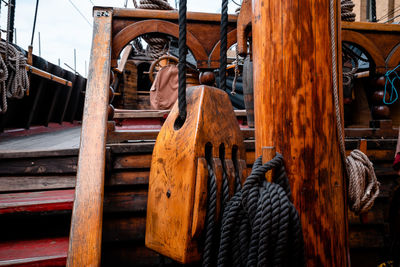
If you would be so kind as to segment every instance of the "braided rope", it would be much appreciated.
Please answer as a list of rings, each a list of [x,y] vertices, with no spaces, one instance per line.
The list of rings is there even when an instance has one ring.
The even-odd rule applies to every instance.
[[[1,92],[2,102],[0,109],[0,113],[5,113],[7,110],[7,98],[11,98],[20,99],[24,97],[25,91],[29,89],[29,79],[28,74],[25,68],[27,60],[23,54],[15,48],[12,44],[8,44],[7,42],[1,41],[0,44],[0,87]],[[6,58],[6,53],[8,55]]]
[[[209,177],[208,181],[209,195],[207,201],[207,212],[206,216],[205,237],[205,245],[203,254],[202,259],[203,261],[202,266],[206,267],[208,266],[212,266],[212,264],[215,260],[215,244],[214,239],[215,241],[216,224],[215,220],[216,208],[217,194],[216,177],[214,172],[211,166],[210,162],[208,162],[208,167]]]
[[[220,38],[220,62],[219,75],[220,87],[222,90],[226,90],[226,78],[227,56],[227,39],[228,17],[228,0],[222,0],[221,13],[221,17]]]
[[[148,44],[146,51],[147,55],[152,58],[158,58],[163,55],[168,51],[169,43],[168,38],[158,37],[158,34],[147,34],[142,37]],[[167,0],[140,0],[139,4],[137,4],[136,0],[133,0],[133,5],[134,3],[135,8],[143,9],[164,10],[174,10],[174,8],[169,4]]]
[[[351,208],[354,207],[356,212],[367,212],[372,206],[376,197],[379,195],[379,190],[380,184],[377,182],[372,163],[369,160],[365,154],[358,150],[352,154],[346,159],[344,136],[342,125],[338,91],[337,67],[336,44],[335,15],[334,0],[330,0],[330,19],[331,41],[333,91],[335,110],[336,122],[340,152],[345,168],[350,187],[348,193],[350,199],[355,199]],[[360,206],[358,203],[357,199],[359,195],[363,197]],[[369,185],[365,186],[364,181],[369,181]],[[353,188],[359,188],[357,190]]]
[[[260,157],[255,162],[251,173],[241,190],[237,192],[226,205],[222,219],[221,234],[217,266],[221,267],[228,266],[305,266],[302,230],[298,214],[290,200],[291,194],[286,186],[288,183],[286,173],[284,169],[282,156],[278,152],[274,159],[263,165]],[[273,168],[276,170],[273,179],[273,183],[268,183],[265,179],[265,173]]]
[[[341,3],[341,20],[344,21],[348,21],[352,22],[355,21],[356,15],[357,14],[353,13],[353,9],[355,6],[355,5],[352,0],[342,0]]]
[[[379,195],[379,191],[380,184],[377,180],[374,170],[373,164],[369,160],[367,156],[359,150],[353,150],[346,160],[348,166],[350,177],[355,177],[355,179],[350,179],[349,184],[349,203],[351,210],[358,214],[363,213],[367,211],[373,206],[375,198]]]
[[[179,52],[179,59],[178,68],[179,72],[178,77],[179,75],[178,99],[179,113],[180,119],[184,122],[186,119],[187,112],[186,107],[186,56],[187,52],[186,39],[186,22],[187,0],[179,0],[179,38],[178,42]]]

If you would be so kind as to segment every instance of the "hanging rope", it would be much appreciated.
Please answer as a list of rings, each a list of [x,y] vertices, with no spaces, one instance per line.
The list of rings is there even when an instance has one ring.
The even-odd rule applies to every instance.
[[[373,164],[369,160],[367,156],[359,150],[353,150],[350,155],[346,158],[346,162],[350,176],[355,178],[349,180],[349,202],[351,209],[358,214],[363,213],[367,211],[373,206],[375,198],[379,195],[379,183],[377,180],[374,170]]]
[[[146,51],[147,55],[152,58],[158,58],[165,54],[168,50],[169,46],[169,39],[167,38],[160,37],[156,34],[147,34],[142,37],[148,44]],[[164,10],[174,10],[174,8],[169,4],[167,0],[140,0],[139,4],[137,4],[136,0],[133,0],[133,5],[134,3],[135,8],[143,9]]]
[[[179,38],[178,42],[179,54],[179,61],[178,65],[179,77],[178,97],[179,113],[179,117],[183,123],[186,119],[187,112],[186,107],[186,56],[187,52],[186,39],[186,22],[187,0],[179,0]]]
[[[234,73],[235,75],[233,80],[232,87],[231,95],[236,95],[236,87],[237,79],[239,75],[239,59],[238,50],[238,46],[236,43],[235,51],[235,55],[236,57],[235,62],[235,66]]]
[[[290,188],[284,167],[282,156],[277,153],[276,157],[262,166],[261,157],[257,159],[250,175],[241,189],[239,179],[236,179],[236,192],[230,201],[225,204],[221,226],[217,226],[214,220],[216,196],[215,175],[209,166],[209,172],[210,176],[209,185],[210,192],[208,201],[209,209],[207,215],[205,250],[203,256],[203,266],[215,266],[216,262],[218,267],[229,266],[305,266],[302,230],[298,213],[290,200],[291,196]],[[268,183],[265,179],[265,174],[273,168],[276,170],[273,179],[273,183]],[[214,241],[218,232],[221,233],[218,250]],[[216,228],[221,230],[216,232]]]
[[[369,160],[367,156],[359,150],[353,153],[346,159],[344,136],[342,125],[338,91],[337,67],[336,44],[336,30],[335,28],[336,24],[335,17],[334,0],[330,0],[330,19],[331,41],[332,63],[332,69],[333,91],[338,138],[341,156],[346,170],[349,186],[348,191],[349,199],[356,199],[356,203],[365,203],[365,205],[354,205],[355,202],[350,203],[350,208],[357,214],[368,211],[372,206],[376,197],[379,195],[379,189],[380,185],[376,178],[373,167],[373,165]],[[358,196],[362,196],[361,200],[357,200]]]
[[[221,13],[221,17],[220,38],[220,62],[219,75],[220,87],[222,90],[226,90],[226,78],[227,56],[227,39],[228,17],[228,0],[222,0]]]
[[[12,38],[10,34],[11,28],[13,24],[12,19],[12,11],[13,5],[11,0],[9,0],[8,5],[7,30],[6,41],[0,41],[0,90],[1,100],[0,113],[4,113],[8,110],[7,98],[12,98],[21,99],[24,95],[25,91],[29,89],[29,80],[27,72],[25,68],[27,60],[23,54],[19,51],[11,44],[9,42],[9,38]]]
[[[344,21],[348,21],[352,22],[355,21],[356,15],[353,11],[353,9],[355,6],[355,5],[352,0],[342,0],[341,3],[341,20]]]

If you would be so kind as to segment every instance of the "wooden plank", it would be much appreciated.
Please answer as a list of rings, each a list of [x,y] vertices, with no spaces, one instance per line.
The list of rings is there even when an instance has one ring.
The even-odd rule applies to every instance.
[[[149,177],[149,171],[134,171],[136,172],[130,171],[132,172],[120,172],[112,173],[111,177],[105,181],[106,186],[137,185],[148,185]]]
[[[145,168],[150,168],[152,158],[151,154],[141,154],[137,155],[133,155],[118,157],[116,157],[113,164],[113,168],[116,169],[124,169]]]
[[[400,32],[400,25],[394,24],[381,23],[363,22],[350,22],[342,21],[341,24],[342,29],[356,30],[367,31],[372,31],[391,32]]]
[[[71,176],[11,176],[13,177],[8,176],[4,177],[0,176],[0,192],[6,192],[36,190],[60,189],[73,188],[75,187],[75,175]]]
[[[349,244],[351,248],[379,248],[383,247],[385,243],[384,240],[384,231],[382,227],[378,227],[375,225],[356,225],[358,226],[352,225],[354,226],[349,227]]]
[[[88,85],[86,91],[85,105],[82,126],[82,133],[81,138],[76,187],[76,192],[71,224],[70,241],[68,255],[67,266],[72,267],[89,266],[99,266],[101,259],[101,244],[104,186],[105,158],[106,133],[107,125],[107,111],[109,98],[110,64],[112,9],[108,8],[98,8],[94,7],[93,37],[91,55],[89,67]]]
[[[147,189],[138,189],[140,190],[128,191],[116,191],[106,192],[104,199],[104,213],[140,212],[145,212],[147,207],[147,196],[148,194]]]
[[[76,156],[70,157],[56,157],[54,158],[50,157],[40,158],[6,159],[0,161],[0,175],[15,175],[22,174],[26,175],[35,174],[63,174],[76,173],[77,167],[77,160]]]
[[[35,240],[20,241],[4,242],[0,243],[0,266],[65,266],[66,262],[68,245],[68,237],[57,237],[59,238],[54,238]]]
[[[27,71],[40,77],[48,79],[48,80],[53,81],[61,85],[63,85],[68,87],[72,87],[72,82],[62,78],[56,75],[54,75],[43,70],[37,68],[33,66],[27,65],[26,64],[25,68]]]
[[[0,194],[0,214],[14,213],[19,212],[40,212],[62,210],[71,210],[74,197],[74,190],[53,190],[51,191],[32,192],[26,193],[20,193]]]
[[[178,20],[178,12],[175,10],[171,11],[159,10],[132,9],[127,8],[113,8],[113,16],[121,18],[138,18],[155,19]],[[190,21],[192,20],[199,21],[213,22],[220,23],[221,19],[221,15],[217,14],[198,12],[187,12],[187,20]],[[228,22],[236,22],[237,18],[237,15],[228,15]]]
[[[146,219],[144,215],[142,216],[136,216],[132,217],[120,216],[116,217],[114,216],[110,216],[109,217],[107,213],[104,217],[103,236],[103,241],[106,242],[136,241],[140,241],[144,242],[145,234]]]
[[[171,266],[172,261],[165,257],[162,257],[157,253],[145,247],[143,243],[132,242],[128,243],[122,243],[118,244],[112,243],[108,243],[103,246],[104,251],[102,259],[102,266],[142,266],[140,267],[149,266],[161,266],[165,263],[167,266]]]
[[[8,159],[29,158],[37,158],[50,157],[71,156],[78,156],[79,149],[75,148],[70,148],[72,149],[54,149],[32,150],[27,150],[23,151],[19,150],[16,151],[10,150],[7,151],[1,150],[0,157],[0,159]]]

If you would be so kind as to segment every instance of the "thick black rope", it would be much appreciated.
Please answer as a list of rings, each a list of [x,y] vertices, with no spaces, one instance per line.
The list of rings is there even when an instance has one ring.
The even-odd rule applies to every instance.
[[[222,90],[226,90],[226,78],[227,56],[227,39],[228,17],[228,0],[222,0],[221,13],[221,17],[220,38],[220,60],[219,77],[220,87]]]
[[[179,75],[178,100],[179,110],[179,115],[182,122],[186,120],[187,111],[186,106],[187,108],[186,99],[186,56],[187,52],[186,39],[186,18],[187,4],[187,0],[179,0],[179,40],[178,44],[179,50],[179,61],[178,65]]]
[[[230,201],[226,203],[224,211],[220,230],[221,234],[218,253],[217,266],[305,266],[302,230],[298,214],[294,206],[291,202],[291,192],[281,154],[277,154],[274,159],[262,166],[261,157],[257,159],[253,166],[252,172],[246,181],[242,188],[236,184],[237,191]],[[209,164],[210,179],[209,184],[209,192],[206,232],[205,250],[203,256],[203,266],[215,266],[213,251],[216,251],[215,245],[207,242],[215,242],[217,225],[215,221],[215,202],[216,197],[215,175]],[[273,168],[276,170],[273,179],[273,183],[268,183],[265,178],[265,173]],[[210,224],[213,228],[210,233]]]
[[[370,1],[371,9],[371,20],[372,22],[376,22],[377,21],[376,14],[376,0],[372,0]]]
[[[203,259],[202,266],[206,267],[208,266],[212,266],[212,263],[215,262],[216,252],[217,247],[215,237],[217,227],[215,215],[216,215],[217,190],[216,177],[214,172],[210,161],[208,161],[208,170],[209,174],[208,185],[207,213],[206,215],[205,230],[205,243],[203,255]]]

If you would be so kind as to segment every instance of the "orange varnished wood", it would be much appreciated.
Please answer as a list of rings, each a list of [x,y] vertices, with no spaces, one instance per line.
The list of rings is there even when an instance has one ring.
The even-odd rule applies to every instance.
[[[283,154],[293,194],[294,203],[300,214],[305,243],[306,266],[348,266],[347,247],[347,227],[345,183],[336,130],[332,91],[332,61],[330,27],[329,1],[318,0],[314,1],[286,1],[254,0],[252,28],[253,44],[256,156],[261,155],[263,146],[274,146],[278,152]],[[341,32],[337,27],[336,39]],[[335,1],[336,9],[341,1]],[[335,21],[339,16],[336,11]],[[340,45],[340,39],[335,41]]]
[[[203,226],[206,207],[205,197],[207,193],[204,179],[206,163],[202,159],[208,156],[217,178],[218,195],[221,195],[222,179],[222,163],[220,158],[232,159],[232,151],[236,146],[238,150],[236,160],[245,160],[245,150],[241,133],[227,94],[219,89],[205,86],[187,88],[188,115],[185,122],[181,128],[175,131],[174,124],[178,114],[178,108],[176,103],[171,111],[158,136],[153,152],[149,182],[149,187],[146,229],[146,246],[158,252],[182,263],[192,262],[200,259],[199,235]],[[211,155],[206,154],[206,145],[212,145]],[[220,155],[220,147],[223,143],[225,150],[224,155]],[[221,209],[218,204],[217,209]]]
[[[91,57],[90,61],[84,113],[83,117],[81,139],[77,175],[75,197],[71,225],[67,266],[71,267],[92,266],[99,266],[101,258],[101,246],[104,188],[105,162],[105,153],[107,122],[107,114],[110,74],[111,27],[112,9],[99,9],[95,8],[94,13],[93,36]]]
[[[192,237],[195,238],[199,237],[200,234],[204,228],[206,212],[206,209],[204,209],[207,203],[207,184],[208,176],[207,163],[205,158],[199,158],[197,168],[196,183],[194,201],[193,215],[192,230]]]
[[[363,48],[369,55],[376,65],[376,72],[384,74],[386,71],[395,67],[400,63],[400,25],[395,24],[371,23],[367,22],[342,22],[342,39],[343,41],[352,43]]]
[[[112,64],[116,68],[118,56],[126,45],[135,38],[146,33],[153,33],[158,32],[173,36],[178,38],[178,11],[172,11],[144,10],[138,9],[114,9],[113,32],[113,41]],[[202,69],[219,68],[219,39],[220,15],[215,14],[192,12],[187,12],[187,45],[197,62],[197,68]],[[236,42],[236,15],[230,15],[228,19],[228,45],[230,46]]]
[[[252,9],[251,0],[243,0],[242,3],[239,16],[238,15],[237,26],[237,43],[238,47],[237,47],[239,55],[244,56],[246,55],[248,51],[247,38],[248,35],[251,31],[252,13]]]
[[[263,147],[262,150],[262,160],[263,164],[271,160],[275,157],[276,153],[276,151],[275,147]],[[273,169],[266,174],[266,178],[268,182],[272,182],[273,173]]]

